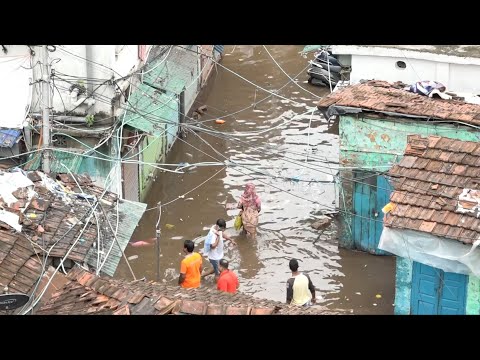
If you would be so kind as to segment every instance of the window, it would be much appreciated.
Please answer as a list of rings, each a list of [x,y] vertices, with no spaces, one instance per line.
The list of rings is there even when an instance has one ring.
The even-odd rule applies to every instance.
[[[399,69],[405,69],[406,67],[406,63],[403,61],[397,61],[396,64],[396,68]]]

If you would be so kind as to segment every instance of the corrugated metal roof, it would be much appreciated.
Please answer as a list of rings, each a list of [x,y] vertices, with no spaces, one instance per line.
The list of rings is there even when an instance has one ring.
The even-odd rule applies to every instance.
[[[221,54],[225,53],[224,52],[224,45],[214,45],[214,50],[220,53]]]
[[[63,151],[57,150],[53,150],[51,165],[51,172],[56,173],[63,173],[68,172],[62,164],[66,166],[72,173],[78,173],[84,157],[78,154],[74,154],[70,153],[72,149],[66,149],[69,153]],[[41,158],[40,153],[34,153],[29,156],[29,161],[25,167],[26,170],[36,170],[40,168],[41,164]]]
[[[16,129],[0,129],[0,147],[11,148],[17,142],[20,137],[22,133],[22,130]]]
[[[165,129],[165,122],[179,122],[178,105],[178,99],[175,94],[169,93],[164,93],[155,89],[148,85],[142,83],[138,88],[131,96],[129,101],[135,110],[135,112],[128,110],[126,115],[124,124],[135,128],[156,136],[162,135]]]
[[[143,214],[146,208],[147,204],[136,202],[120,200],[118,207],[119,215],[117,239],[122,249],[121,250],[117,244],[113,244],[112,249],[104,265],[101,270],[101,272],[109,276],[113,276],[123,255],[122,254],[129,242],[133,233]],[[91,248],[88,253],[86,259],[87,264],[95,268],[97,267],[97,252],[95,248]],[[115,241],[114,237],[111,236],[103,240],[103,246],[105,253],[109,250],[111,246]],[[115,211],[111,211],[109,215],[109,219],[112,226],[115,229],[117,221]]]
[[[196,70],[198,67],[198,62],[199,56],[194,51],[185,49],[178,47],[176,47],[171,50],[167,59],[159,66],[144,76],[144,81],[152,84],[160,88],[179,94],[183,91],[186,86],[190,86],[195,77]],[[161,60],[156,61],[158,62],[152,62],[151,68],[153,69]]]

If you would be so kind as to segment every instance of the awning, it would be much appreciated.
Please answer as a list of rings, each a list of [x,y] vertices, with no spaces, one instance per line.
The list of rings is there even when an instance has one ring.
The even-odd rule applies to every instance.
[[[30,81],[33,77],[33,71],[30,64],[30,55],[25,45],[25,54],[20,56],[11,56],[8,54],[0,57],[0,127],[10,129],[22,129],[31,100],[31,90]]]

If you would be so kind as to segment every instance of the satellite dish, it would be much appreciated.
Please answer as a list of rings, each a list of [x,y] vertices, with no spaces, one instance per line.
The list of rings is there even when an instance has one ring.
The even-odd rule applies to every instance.
[[[26,304],[29,300],[30,299],[28,295],[17,293],[13,293],[15,294],[6,294],[0,295],[0,310],[10,310],[18,308]]]

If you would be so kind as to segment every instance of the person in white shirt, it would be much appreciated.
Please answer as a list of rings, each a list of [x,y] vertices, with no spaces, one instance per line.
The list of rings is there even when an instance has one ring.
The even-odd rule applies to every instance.
[[[308,307],[316,302],[315,292],[315,288],[309,276],[298,271],[299,265],[297,259],[291,259],[289,263],[289,267],[292,273],[292,277],[288,279],[287,284],[287,293],[286,300],[287,304],[289,304]]]
[[[206,238],[205,242],[204,255],[207,256],[213,268],[207,271],[202,274],[202,278],[209,275],[215,273],[215,280],[217,281],[219,277],[220,273],[219,266],[219,262],[224,256],[224,240],[230,241],[235,245],[237,245],[235,241],[226,234],[225,233],[226,227],[226,223],[224,219],[218,219],[215,225],[212,226]]]

